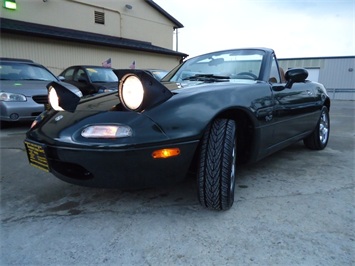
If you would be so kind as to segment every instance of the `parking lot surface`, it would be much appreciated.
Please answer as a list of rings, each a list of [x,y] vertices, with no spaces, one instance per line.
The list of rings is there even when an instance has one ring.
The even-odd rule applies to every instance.
[[[27,159],[23,142],[28,123],[2,128],[0,132],[1,156],[1,242],[0,265],[355,265],[355,195],[354,191],[355,175],[355,101],[333,101],[330,112],[331,120],[331,131],[328,147],[322,151],[310,151],[300,142],[255,164],[239,167],[235,195],[235,204],[229,211],[217,212],[204,209],[198,203],[194,178],[190,177],[177,186],[134,191],[127,191],[89,188],[72,185],[59,180],[52,175],[30,166]]]

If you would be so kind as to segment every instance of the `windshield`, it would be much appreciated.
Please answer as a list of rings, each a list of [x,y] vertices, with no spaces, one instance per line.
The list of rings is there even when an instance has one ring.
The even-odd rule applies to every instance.
[[[96,83],[117,82],[118,82],[118,78],[117,77],[112,70],[113,69],[107,68],[101,68],[89,67],[91,68],[86,68],[86,70],[88,74],[91,81],[91,82]]]
[[[264,51],[253,49],[246,50],[232,50],[217,52],[199,56],[186,61],[175,70],[171,72],[162,80],[174,82],[195,81],[207,81],[211,82],[211,80],[218,81],[228,81],[232,82],[235,80],[245,79],[250,80],[257,80],[259,77]]]
[[[169,71],[161,70],[152,70],[150,71],[154,77],[158,80],[161,80],[168,72]]]
[[[42,66],[24,63],[5,62],[1,62],[0,69],[0,79],[3,80],[34,80],[53,81],[57,81],[57,79],[53,74],[43,67]]]

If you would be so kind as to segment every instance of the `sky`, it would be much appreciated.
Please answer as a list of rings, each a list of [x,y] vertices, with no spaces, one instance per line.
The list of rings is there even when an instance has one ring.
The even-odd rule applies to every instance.
[[[209,52],[233,48],[258,47],[265,47],[274,49],[278,58],[326,57],[331,56],[355,56],[355,0],[217,0],[153,0],[185,27],[178,30],[178,52],[188,53],[190,57]],[[174,50],[176,50],[176,44],[175,33],[174,38]]]

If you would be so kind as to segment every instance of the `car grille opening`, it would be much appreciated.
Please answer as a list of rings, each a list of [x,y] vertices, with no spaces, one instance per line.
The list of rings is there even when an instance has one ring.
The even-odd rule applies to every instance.
[[[57,172],[67,177],[74,179],[81,180],[85,180],[92,179],[93,177],[92,173],[91,173],[87,170],[81,166],[76,164],[66,162],[62,162],[53,160],[54,161],[51,160],[50,164],[52,169]]]
[[[35,102],[39,104],[47,104],[48,102],[48,96],[46,95],[36,95],[32,97]]]

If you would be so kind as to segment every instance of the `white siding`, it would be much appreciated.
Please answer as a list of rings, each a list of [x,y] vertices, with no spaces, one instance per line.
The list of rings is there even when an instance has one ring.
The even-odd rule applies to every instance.
[[[355,88],[355,58],[340,58],[338,59],[325,59],[325,63],[319,77],[320,81],[327,85],[328,88]]]
[[[112,36],[143,41],[150,42],[154,45],[169,49],[173,49],[173,32],[174,24],[156,10],[150,6],[143,0],[64,0],[49,0],[45,2],[41,0],[15,0],[18,7],[16,11],[6,9],[1,7],[1,17],[16,20],[46,25],[83,31]],[[95,23],[94,14],[95,11],[103,12],[105,17],[105,25]],[[126,9],[126,4],[132,5],[132,9]]]
[[[49,68],[54,74],[58,75],[65,68],[72,65],[82,65],[86,64],[95,65],[99,65],[108,58],[111,58],[113,68],[128,68],[135,59],[137,68],[156,68],[169,70],[179,64],[179,57],[140,52],[136,52],[129,50],[106,47],[102,47],[93,45],[76,43],[64,41],[52,40],[34,37],[30,38],[24,36],[20,36],[12,34],[2,34],[0,56],[5,57],[31,59]]]
[[[334,58],[322,58],[300,59],[279,59],[279,64],[285,71],[290,68],[298,67],[302,67],[308,69],[319,69],[319,73],[318,82],[324,84],[326,88],[333,88],[337,89],[342,88],[347,88],[355,89],[355,57],[336,57]]]
[[[322,68],[323,64],[323,60],[321,59],[279,59],[279,65],[286,71],[291,68],[303,67],[304,68]]]
[[[312,81],[317,82],[319,81],[319,75],[320,69],[318,68],[306,68],[307,72],[308,70],[308,75],[307,79]]]
[[[8,10],[1,7],[1,17],[16,20],[100,34],[147,42],[153,45],[172,50],[173,46],[173,22],[161,14],[143,0],[49,0],[45,2],[41,0],[15,0],[18,7],[16,11]],[[178,65],[180,58],[175,56],[143,52],[126,49],[121,49],[104,46],[95,45],[13,34],[3,33],[0,39],[0,56],[3,57],[31,59],[44,65],[57,74],[67,67],[73,65],[81,65],[86,64],[99,65],[107,59],[111,58],[113,68],[128,68],[135,59],[137,68],[156,68],[169,70]],[[105,19],[105,25],[95,23],[95,11],[104,13]],[[126,4],[132,5],[132,9],[126,9]]]

